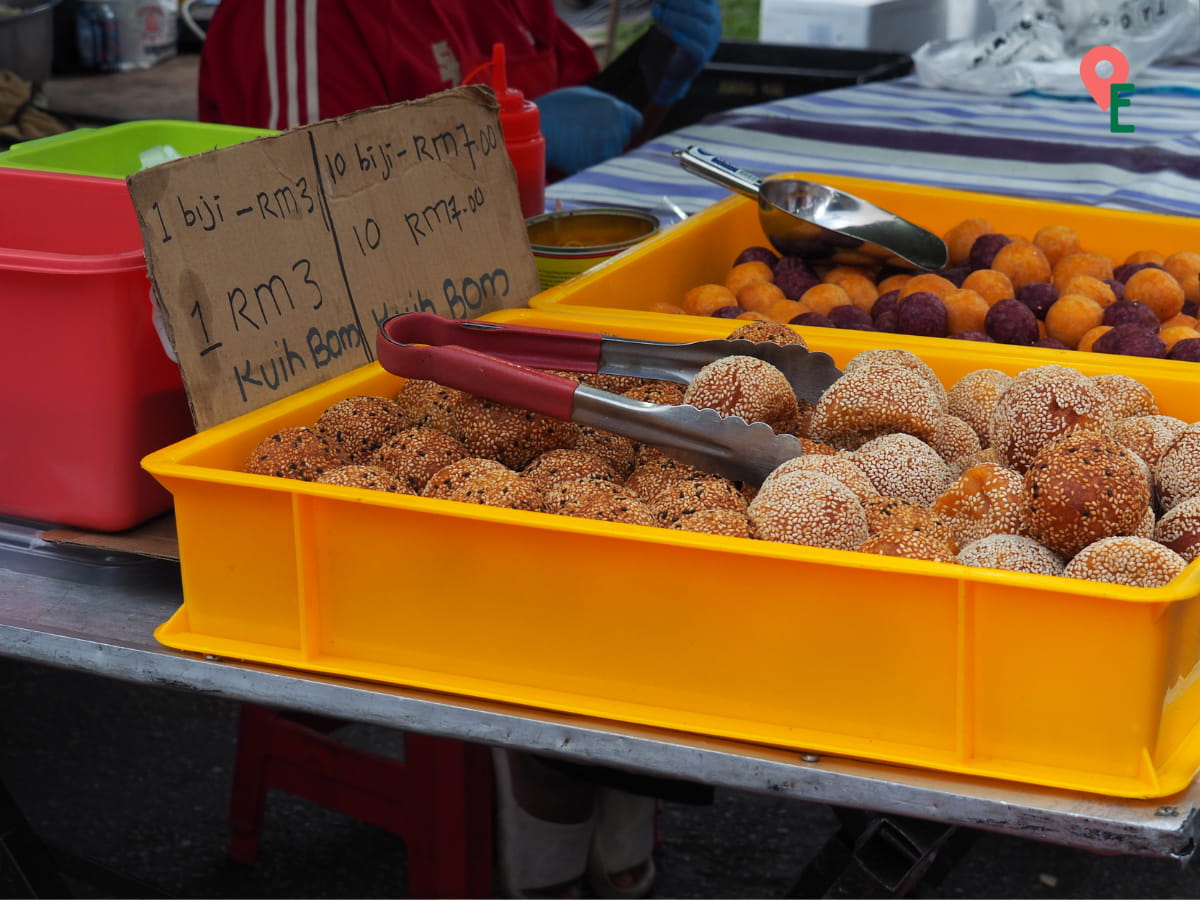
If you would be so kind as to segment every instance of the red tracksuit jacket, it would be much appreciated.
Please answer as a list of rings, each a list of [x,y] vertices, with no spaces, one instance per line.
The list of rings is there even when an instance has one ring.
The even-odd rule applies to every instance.
[[[376,106],[419,97],[460,84],[491,59],[493,42],[505,43],[509,84],[532,98],[562,86],[584,83],[598,71],[595,55],[582,39],[557,17],[552,0],[243,0],[222,0],[211,20],[200,63],[198,94],[200,121],[281,129]],[[476,75],[471,81],[491,84],[490,70]]]

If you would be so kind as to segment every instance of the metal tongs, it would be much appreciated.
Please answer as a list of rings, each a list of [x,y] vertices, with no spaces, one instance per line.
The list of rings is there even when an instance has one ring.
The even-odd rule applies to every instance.
[[[445,318],[425,312],[393,316],[381,324],[377,340],[377,356],[385,370],[404,377],[433,381],[486,398],[560,419],[606,430],[657,447],[680,461],[757,487],[780,463],[804,453],[800,443],[793,435],[778,434],[767,425],[687,405],[673,406],[640,401],[585,385],[538,369],[617,374],[685,382],[709,361],[728,355],[774,355],[818,358],[808,365],[808,395],[816,397],[841,374],[827,354],[811,352],[804,347],[720,340],[683,344],[632,340],[584,333]]]

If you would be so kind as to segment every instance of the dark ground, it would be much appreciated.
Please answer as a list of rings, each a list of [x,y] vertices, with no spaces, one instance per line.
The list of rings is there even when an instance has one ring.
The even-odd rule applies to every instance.
[[[227,821],[237,705],[227,700],[129,684],[67,671],[0,659],[0,716],[4,729],[0,752],[0,775],[40,838],[156,886],[158,895],[180,897],[406,897],[403,844],[397,836],[281,793],[270,794],[259,863],[247,869],[226,860]],[[719,790],[712,806],[666,804],[660,823],[663,840],[658,852],[658,897],[780,897],[834,829],[834,813],[824,806]],[[1003,836],[982,834],[928,897],[1200,897],[1200,870],[1165,860],[1106,857]],[[386,729],[355,726],[344,735],[359,744],[388,753],[402,753],[402,736]],[[70,890],[81,898],[129,895],[70,880]],[[0,870],[0,896],[18,895],[9,871]]]

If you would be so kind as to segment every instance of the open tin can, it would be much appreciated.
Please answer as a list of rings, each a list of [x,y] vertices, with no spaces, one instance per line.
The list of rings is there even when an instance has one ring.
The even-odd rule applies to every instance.
[[[659,220],[653,214],[631,209],[599,207],[550,212],[526,219],[528,235],[537,264],[540,288],[545,290],[589,269],[604,260],[634,245],[657,232],[660,226]]]

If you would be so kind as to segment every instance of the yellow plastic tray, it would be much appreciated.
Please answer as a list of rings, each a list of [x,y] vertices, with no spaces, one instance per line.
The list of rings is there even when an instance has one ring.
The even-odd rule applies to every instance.
[[[1200,567],[1193,565],[1169,586],[1153,590],[498,509],[249,475],[238,470],[259,439],[284,425],[311,424],[328,405],[349,395],[394,392],[403,381],[371,364],[146,456],[143,464],[175,497],[185,603],[156,635],[175,648],[774,745],[1119,796],[1165,796],[1187,786],[1199,764]],[[636,313],[607,317],[584,313],[512,310],[488,319],[668,341],[725,336],[737,322]],[[1151,387],[1165,413],[1200,420],[1200,401],[1185,368],[1167,361],[1130,359],[1121,369]],[[980,364],[975,343],[889,336],[889,343],[922,354],[947,385]],[[997,346],[987,364],[1011,373],[1050,361],[1070,364],[1091,375],[1108,370],[1114,358]],[[812,343],[843,364],[879,335],[812,328]]]
[[[532,308],[593,307],[609,310],[645,310],[655,301],[680,303],[686,290],[699,284],[723,281],[738,254],[748,246],[766,243],[754,201],[733,195],[672,226],[566,282],[543,291],[529,301]],[[948,189],[810,173],[797,175],[842,189],[915,222],[940,235],[966,218],[982,215],[998,232],[1032,238],[1040,227],[1055,224],[1069,225],[1079,233],[1083,249],[1107,254],[1120,263],[1132,252],[1151,248],[1167,254],[1184,250],[1200,250],[1200,221],[1182,217],[1122,211]]]

